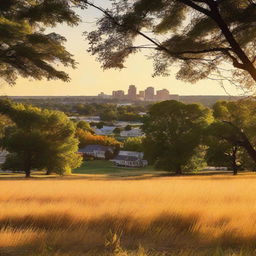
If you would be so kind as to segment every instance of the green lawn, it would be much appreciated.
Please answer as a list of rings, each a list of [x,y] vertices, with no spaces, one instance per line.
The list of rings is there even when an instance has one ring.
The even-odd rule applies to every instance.
[[[141,168],[127,168],[119,167],[115,166],[112,162],[103,160],[95,160],[93,161],[85,161],[82,165],[82,166],[74,170],[73,171],[74,174],[124,174],[144,174],[148,173],[151,174],[156,171],[154,170],[152,166],[149,166]]]

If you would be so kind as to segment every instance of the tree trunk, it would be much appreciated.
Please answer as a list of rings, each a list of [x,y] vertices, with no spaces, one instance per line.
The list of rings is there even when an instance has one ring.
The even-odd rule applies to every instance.
[[[233,148],[232,157],[232,163],[233,175],[237,175],[238,173],[238,167],[236,162],[237,158],[237,156],[236,156],[238,148],[236,147]]]
[[[256,151],[249,141],[250,140],[246,139],[243,144],[243,146],[247,152],[253,160],[256,164]]]
[[[223,121],[224,122],[230,125],[235,129],[236,129],[237,133],[239,133],[241,140],[242,141],[238,140],[240,141],[233,140],[229,138],[224,138],[229,142],[230,142],[235,145],[240,146],[244,148],[255,163],[256,163],[256,151],[252,144],[250,142],[247,136],[244,132],[243,130],[242,130],[231,122]]]
[[[31,176],[31,160],[32,156],[30,152],[29,152],[26,157],[25,168],[24,167],[25,171],[25,176],[26,178],[30,178]]]
[[[238,173],[237,165],[233,170],[233,175],[237,175]]]
[[[177,166],[176,171],[176,175],[181,175],[182,173],[182,171],[181,166]]]
[[[25,176],[26,178],[30,178],[31,176],[31,172],[30,168],[28,169],[26,169],[25,172]]]
[[[46,172],[46,175],[50,175],[51,173],[50,169],[49,171],[48,169]]]

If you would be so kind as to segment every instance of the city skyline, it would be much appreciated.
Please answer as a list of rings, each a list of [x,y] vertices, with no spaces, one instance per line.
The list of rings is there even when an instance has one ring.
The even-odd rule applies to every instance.
[[[146,101],[160,101],[172,99],[177,99],[178,101],[179,95],[177,94],[170,94],[169,90],[165,89],[157,90],[155,90],[155,87],[151,86],[146,87],[144,90],[140,90],[138,91],[136,86],[134,85],[129,85],[128,89],[126,94],[124,90],[122,90],[112,91],[112,95],[104,94],[106,93],[102,92],[98,95],[98,97],[103,98],[108,98],[124,100],[130,100],[137,101],[135,100]]]

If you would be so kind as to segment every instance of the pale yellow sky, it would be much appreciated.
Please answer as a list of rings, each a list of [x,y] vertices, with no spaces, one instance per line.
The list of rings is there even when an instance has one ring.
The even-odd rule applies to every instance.
[[[77,62],[80,62],[75,70],[69,69],[65,70],[69,73],[72,82],[66,83],[59,81],[48,81],[46,80],[38,81],[19,78],[15,86],[11,87],[2,81],[0,84],[0,95],[14,95],[23,96],[28,95],[32,96],[37,95],[96,95],[101,92],[111,94],[112,90],[116,90],[121,89],[127,91],[129,85],[133,84],[137,86],[138,90],[142,90],[149,86],[153,86],[157,89],[167,88],[172,94],[189,95],[226,95],[225,91],[221,87],[218,82],[209,80],[201,81],[195,84],[184,83],[175,79],[175,70],[171,70],[171,75],[168,77],[152,77],[153,70],[152,67],[152,61],[147,59],[144,55],[148,52],[142,52],[130,57],[126,64],[126,69],[122,70],[110,70],[104,71],[100,68],[100,64],[96,61],[94,56],[90,56],[86,51],[87,47],[87,43],[82,35],[83,31],[94,28],[94,22],[99,13],[91,10],[81,12],[83,21],[78,27],[71,28],[66,26],[59,26],[53,30],[63,35],[67,38],[66,48],[74,55]],[[226,83],[225,87],[229,94],[234,95],[239,95],[243,93],[232,86]],[[102,5],[103,0],[96,1]]]

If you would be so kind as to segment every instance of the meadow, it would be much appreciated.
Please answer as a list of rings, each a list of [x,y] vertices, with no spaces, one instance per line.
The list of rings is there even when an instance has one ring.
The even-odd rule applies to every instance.
[[[0,179],[0,255],[53,256],[78,256],[101,255],[132,256],[201,255],[256,255],[256,176],[252,174],[240,175],[236,177],[228,175],[168,177],[141,176],[137,179],[130,177],[119,177],[109,178],[90,175],[74,175],[70,177],[58,178],[54,177],[45,179],[37,178],[26,180],[22,178],[10,178]]]

